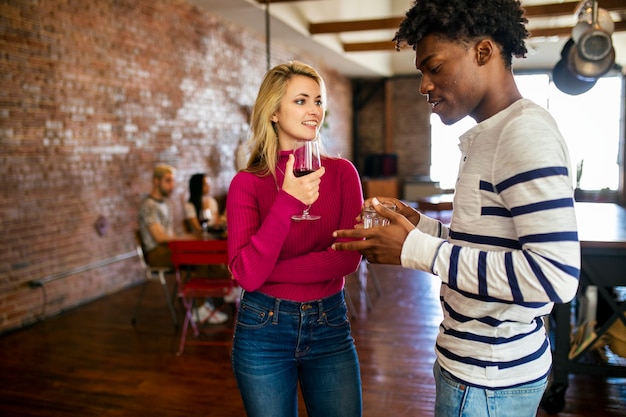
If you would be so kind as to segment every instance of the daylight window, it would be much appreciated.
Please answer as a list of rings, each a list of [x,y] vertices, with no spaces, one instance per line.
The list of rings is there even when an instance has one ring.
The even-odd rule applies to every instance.
[[[549,110],[557,122],[568,146],[573,170],[580,169],[576,185],[583,190],[617,190],[619,186],[620,158],[620,134],[622,103],[622,79],[620,75],[600,78],[594,87],[587,92],[579,95],[569,95],[558,90],[547,74],[516,75],[516,81],[523,96],[530,99]],[[451,126],[445,126],[434,113],[431,117],[432,134],[431,177],[434,181],[438,181],[443,189],[453,189],[457,171],[451,168],[450,162],[459,160],[458,137],[476,123],[469,116]]]

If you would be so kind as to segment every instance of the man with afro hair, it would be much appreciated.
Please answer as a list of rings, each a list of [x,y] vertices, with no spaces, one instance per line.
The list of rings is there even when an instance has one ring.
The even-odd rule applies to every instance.
[[[545,109],[522,97],[516,85],[512,70],[512,58],[525,56],[526,20],[520,2],[515,0],[417,0],[406,14],[394,38],[398,48],[408,44],[415,52],[415,65],[421,76],[420,90],[445,124],[453,124],[468,115],[478,123],[459,138],[462,152],[455,189],[451,222],[449,226],[426,216],[397,199],[375,198],[371,201],[379,214],[391,220],[389,226],[336,231],[335,236],[357,239],[333,244],[334,250],[359,250],[370,262],[392,264],[429,272],[441,280],[440,296],[443,318],[435,346],[436,416],[534,417],[545,389],[552,362],[550,343],[543,322],[555,304],[570,301],[576,294],[580,269],[580,251],[574,207],[571,167],[567,146],[554,120]],[[393,201],[397,208],[395,212],[380,205],[382,200]]]

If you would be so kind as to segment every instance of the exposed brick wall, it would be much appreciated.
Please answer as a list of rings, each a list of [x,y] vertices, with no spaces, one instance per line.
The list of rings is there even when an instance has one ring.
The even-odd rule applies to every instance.
[[[182,0],[8,0],[0,3],[0,261],[0,333],[15,329],[125,287],[141,279],[136,257],[49,282],[43,290],[28,287],[30,281],[91,265],[134,251],[137,205],[142,194],[149,192],[152,167],[157,162],[168,162],[178,167],[176,201],[182,201],[190,175],[201,170],[210,174],[215,195],[224,195],[235,172],[235,150],[241,139],[247,136],[248,108],[252,105],[266,67],[265,40]],[[352,87],[350,81],[316,59],[285,45],[273,44],[272,65],[290,59],[301,59],[317,67],[325,78],[329,92],[329,127],[323,133],[329,152],[352,158]],[[94,225],[99,216],[107,218],[109,229],[103,237],[97,234]],[[181,204],[177,204],[177,219],[182,217]]]

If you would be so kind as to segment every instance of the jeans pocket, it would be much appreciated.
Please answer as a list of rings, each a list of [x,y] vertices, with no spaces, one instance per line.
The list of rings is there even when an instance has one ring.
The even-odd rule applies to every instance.
[[[271,315],[269,310],[260,306],[243,301],[239,309],[237,321],[237,326],[250,329],[263,328],[269,324]]]
[[[440,367],[440,382],[447,385],[451,388],[457,390],[461,392],[465,391],[466,387],[466,385],[459,382],[453,378],[449,372],[444,369]]]
[[[347,316],[347,309],[345,303],[340,303],[335,308],[329,309],[324,312],[324,318],[325,324],[331,327],[340,327],[345,325],[349,323]]]

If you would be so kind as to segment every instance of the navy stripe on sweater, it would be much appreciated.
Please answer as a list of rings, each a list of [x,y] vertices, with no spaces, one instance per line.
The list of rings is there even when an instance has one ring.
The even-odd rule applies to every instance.
[[[546,167],[528,171],[520,173],[503,181],[496,185],[495,189],[500,193],[508,188],[509,188],[520,183],[532,181],[540,178],[544,178],[554,176],[568,176],[568,168],[560,166],[556,166],[554,167]]]
[[[474,320],[482,323],[492,327],[498,327],[504,323],[511,322],[517,322],[514,320],[501,320],[490,316],[476,317],[472,317],[464,315],[460,313],[455,310],[446,302],[442,300],[442,305],[445,310],[451,318],[458,322],[463,323]],[[540,307],[547,303],[534,303],[536,304],[540,304]]]
[[[448,358],[455,361],[467,364],[484,368],[490,366],[496,366],[501,369],[512,368],[535,360],[542,356],[549,347],[549,343],[546,339],[539,349],[529,355],[520,358],[516,360],[495,362],[485,361],[469,357],[462,357],[453,353],[437,344],[436,347],[438,351]]]
[[[512,337],[499,337],[483,336],[467,332],[465,332],[449,329],[444,329],[444,333],[463,340],[468,340],[494,345],[504,344],[520,340],[532,334],[542,331],[544,324],[542,319],[535,319],[535,326],[530,332],[516,334]]]

